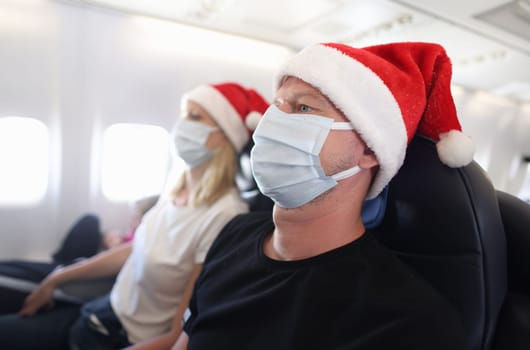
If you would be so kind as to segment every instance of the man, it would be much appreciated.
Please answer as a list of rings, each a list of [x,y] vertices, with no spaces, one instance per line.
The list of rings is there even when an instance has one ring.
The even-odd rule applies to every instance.
[[[358,49],[338,44],[321,44],[308,47],[288,62],[277,75],[275,102],[264,115],[254,134],[255,145],[250,156],[253,172],[260,189],[275,202],[272,218],[266,213],[255,213],[236,218],[224,228],[207,256],[202,274],[197,281],[190,307],[191,314],[174,349],[323,349],[466,349],[467,340],[460,316],[446,300],[382,246],[366,231],[361,219],[363,200],[376,197],[396,173],[403,161],[408,143],[417,132],[436,141],[439,157],[448,167],[464,166],[472,160],[473,145],[461,132],[450,90],[451,65],[442,47],[424,43],[397,43]]]

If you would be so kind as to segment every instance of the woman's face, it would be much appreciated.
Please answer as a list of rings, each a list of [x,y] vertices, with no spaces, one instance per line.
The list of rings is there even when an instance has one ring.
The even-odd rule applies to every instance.
[[[199,122],[218,129],[210,133],[205,146],[208,150],[212,151],[219,148],[223,144],[228,141],[224,133],[214,119],[210,115],[207,111],[198,104],[192,101],[187,101],[186,105],[184,109],[181,114],[181,118],[190,120],[191,121]]]

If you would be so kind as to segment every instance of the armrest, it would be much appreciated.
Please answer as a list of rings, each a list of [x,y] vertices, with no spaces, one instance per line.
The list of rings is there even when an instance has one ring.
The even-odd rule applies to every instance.
[[[78,281],[67,283],[58,288],[55,298],[56,300],[85,302],[100,296],[110,293],[115,281],[115,277],[109,277],[105,278],[101,278]]]

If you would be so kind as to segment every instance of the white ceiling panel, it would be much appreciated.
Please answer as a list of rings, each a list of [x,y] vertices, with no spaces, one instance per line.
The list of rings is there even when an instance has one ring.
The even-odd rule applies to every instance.
[[[252,38],[285,46],[297,50],[316,42],[336,41],[362,46],[393,41],[421,41],[438,42],[444,45],[453,61],[454,69],[454,82],[466,87],[491,91],[525,101],[530,95],[530,43],[527,39],[530,32],[530,0],[445,0],[216,0],[72,0],[70,3],[109,8],[134,14],[144,15]]]

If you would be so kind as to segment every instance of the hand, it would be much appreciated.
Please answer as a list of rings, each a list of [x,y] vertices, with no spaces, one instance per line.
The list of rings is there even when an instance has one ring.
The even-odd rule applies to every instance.
[[[117,230],[110,230],[103,234],[103,245],[106,249],[115,247],[116,246],[120,245],[123,241],[123,239],[121,231]]]
[[[22,307],[20,311],[19,310],[19,315],[24,316],[30,316],[34,314],[42,307],[46,305],[53,308],[53,293],[55,289],[55,284],[47,277],[34,291],[26,298]]]

